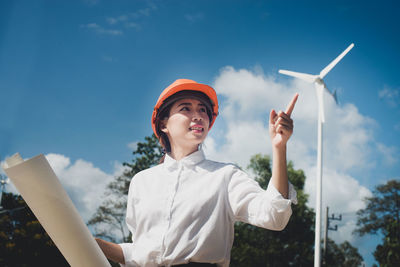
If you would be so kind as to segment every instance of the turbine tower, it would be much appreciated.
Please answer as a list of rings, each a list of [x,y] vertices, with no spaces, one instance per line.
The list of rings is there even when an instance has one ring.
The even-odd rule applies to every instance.
[[[352,43],[335,59],[321,71],[318,75],[314,75],[303,73],[296,72],[285,70],[279,70],[279,73],[298,78],[307,82],[314,84],[316,90],[318,106],[318,139],[317,162],[317,182],[316,211],[315,234],[315,249],[314,266],[319,267],[321,264],[321,218],[322,192],[322,127],[325,120],[323,94],[325,88],[334,98],[337,104],[336,91],[332,93],[327,87],[323,79],[336,64],[354,47],[354,44]]]

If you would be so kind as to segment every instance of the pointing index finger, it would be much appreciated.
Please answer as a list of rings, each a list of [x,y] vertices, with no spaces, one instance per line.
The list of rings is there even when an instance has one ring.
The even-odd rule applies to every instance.
[[[299,95],[297,92],[287,107],[286,111],[285,113],[289,116],[290,116],[294,108],[294,107]]]

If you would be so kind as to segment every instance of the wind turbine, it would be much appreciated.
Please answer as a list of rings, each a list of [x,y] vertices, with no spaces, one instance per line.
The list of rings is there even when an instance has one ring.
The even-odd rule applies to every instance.
[[[321,71],[318,75],[314,75],[303,73],[296,72],[285,70],[279,70],[279,73],[298,78],[307,82],[314,84],[316,90],[318,106],[318,140],[317,163],[317,191],[315,233],[315,249],[314,266],[319,267],[321,263],[320,255],[321,253],[321,220],[322,190],[322,127],[325,120],[324,108],[323,95],[325,89],[334,97],[336,104],[337,102],[336,91],[332,93],[327,87],[323,79],[329,72],[354,46],[353,42],[335,59]]]

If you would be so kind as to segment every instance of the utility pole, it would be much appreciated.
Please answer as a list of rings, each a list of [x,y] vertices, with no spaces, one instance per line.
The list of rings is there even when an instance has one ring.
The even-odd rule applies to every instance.
[[[337,231],[338,227],[336,224],[334,228],[332,227],[330,227],[330,221],[332,220],[336,220],[340,221],[342,220],[342,216],[343,215],[339,214],[339,217],[335,217],[335,216],[333,213],[331,217],[329,217],[329,208],[327,205],[326,209],[325,224],[324,241],[324,261],[326,257],[327,246],[328,234],[328,230]]]
[[[9,181],[10,180],[6,179],[6,177],[1,174],[0,175],[0,211],[2,208],[1,204],[2,200],[2,195],[6,185],[6,183],[7,185]]]

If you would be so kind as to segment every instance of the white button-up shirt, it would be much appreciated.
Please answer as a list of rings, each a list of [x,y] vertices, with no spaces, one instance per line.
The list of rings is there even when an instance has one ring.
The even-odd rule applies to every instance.
[[[293,186],[289,183],[289,199],[285,199],[270,182],[266,191],[261,188],[256,181],[234,165],[206,160],[203,151],[199,150],[178,161],[166,155],[164,163],[140,172],[134,176],[129,187],[126,221],[129,229],[132,234],[132,243],[126,243],[120,244],[123,251],[126,266],[167,266],[191,262],[201,262],[216,263],[220,266],[229,266],[230,254],[234,237],[234,221],[241,221],[272,230],[282,230],[287,224],[292,212],[291,203],[297,203],[296,194]]]

